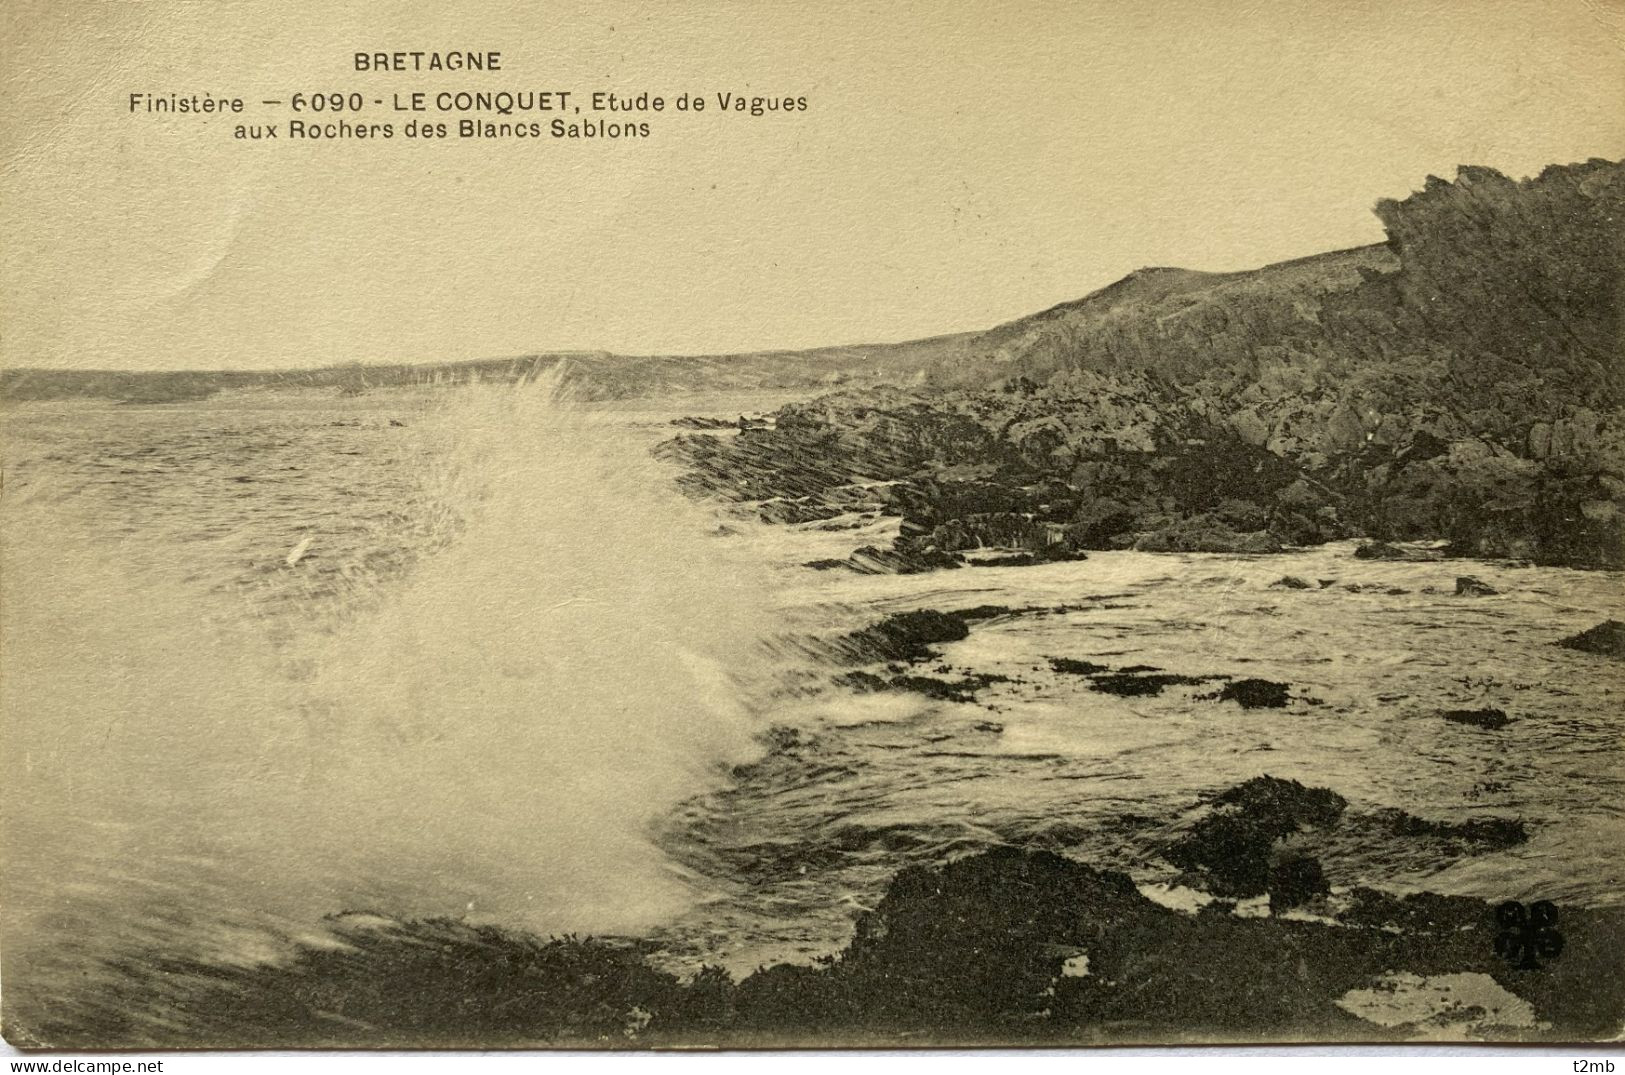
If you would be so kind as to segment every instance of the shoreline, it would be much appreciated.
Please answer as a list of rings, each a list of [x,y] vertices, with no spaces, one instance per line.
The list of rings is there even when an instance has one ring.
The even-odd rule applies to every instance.
[[[528,1048],[827,1047],[838,1044],[1122,1045],[1188,1042],[1606,1041],[1625,1027],[1625,984],[1614,939],[1625,925],[1625,908],[1555,908],[1560,951],[1525,949],[1545,936],[1490,902],[1422,893],[1398,896],[1362,887],[1317,898],[1299,912],[1244,913],[1212,906],[1180,911],[1151,899],[1125,875],[1047,852],[1006,846],[896,873],[876,907],[856,918],[849,944],[810,965],[779,963],[740,976],[710,965],[684,978],[656,968],[651,943],[634,938],[550,937],[444,919],[398,920],[354,913],[329,919],[336,940],[277,965],[233,966],[161,959],[159,984],[131,979],[127,993],[101,998],[95,1026],[8,1012],[7,1040],[22,1049],[285,1047]]]

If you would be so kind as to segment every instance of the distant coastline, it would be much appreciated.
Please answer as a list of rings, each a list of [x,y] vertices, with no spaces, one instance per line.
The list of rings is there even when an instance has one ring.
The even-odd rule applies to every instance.
[[[923,570],[959,563],[965,550],[1005,545],[1042,562],[1104,548],[1261,552],[1366,534],[1387,541],[1446,539],[1459,554],[1591,567],[1625,567],[1625,363],[1617,221],[1625,217],[1625,165],[1595,158],[1517,182],[1489,168],[1463,166],[1453,182],[1430,176],[1421,192],[1375,205],[1389,240],[1231,273],[1147,267],[1087,296],[987,330],[898,343],[708,356],[621,356],[603,352],[567,352],[429,365],[352,363],[308,370],[127,372],[30,369],[0,370],[0,401],[103,399],[132,404],[191,403],[230,389],[301,389],[352,396],[383,388],[522,381],[565,362],[577,398],[605,400],[773,390],[820,398],[784,407],[768,425],[732,439],[683,434],[663,450],[688,468],[691,493],[773,505],[762,512],[771,521],[825,520],[851,508],[853,483],[884,488],[857,498],[905,523],[895,547],[855,558],[860,569]]]

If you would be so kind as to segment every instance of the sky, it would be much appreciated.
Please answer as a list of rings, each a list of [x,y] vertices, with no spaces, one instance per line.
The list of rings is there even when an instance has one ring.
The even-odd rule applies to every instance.
[[[1625,155],[1625,0],[1350,0],[1342,3],[1073,0],[563,2],[110,2],[13,0],[0,15],[0,215],[0,365],[108,369],[288,368],[351,361],[441,361],[584,349],[636,354],[721,353],[907,339],[987,327],[1088,293],[1148,264],[1228,271],[1383,239],[1371,206],[1471,162],[1523,177],[1551,164]],[[448,89],[649,92],[668,99],[647,140],[407,140],[398,135],[406,117],[369,105],[397,93]],[[385,141],[289,142],[289,109],[258,102],[329,90],[364,94],[362,122],[393,122],[398,137]],[[356,50],[500,50],[498,73],[355,72]],[[130,92],[237,95],[250,103],[242,117],[130,114]],[[806,112],[750,117],[717,112],[721,93],[807,97]],[[281,124],[276,142],[236,142],[236,123]],[[709,112],[677,114],[670,105],[684,91],[712,99]]]

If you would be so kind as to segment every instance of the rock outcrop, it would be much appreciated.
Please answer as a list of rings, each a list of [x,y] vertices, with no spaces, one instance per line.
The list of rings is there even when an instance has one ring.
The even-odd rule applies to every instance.
[[[994,1044],[1055,1045],[1182,1041],[1398,1040],[1439,1030],[1437,1005],[1389,1019],[1360,1018],[1362,993],[1393,994],[1396,973],[1421,984],[1475,977],[1522,1016],[1445,1004],[1463,1032],[1493,1039],[1511,1017],[1519,1040],[1598,1040],[1614,1034],[1625,1015],[1625,989],[1617,972],[1620,909],[1559,908],[1564,953],[1534,974],[1516,969],[1499,951],[1496,905],[1470,898],[1418,893],[1402,897],[1355,887],[1328,908],[1326,877],[1314,859],[1289,856],[1263,872],[1273,915],[1243,918],[1218,900],[1198,914],[1184,914],[1147,899],[1127,875],[1040,850],[997,847],[938,865],[905,867],[859,920],[845,949],[810,965],[780,963],[736,979],[721,968],[706,967],[684,979],[650,964],[648,942],[539,937],[447,920],[334,922],[337,941],[270,964],[206,965],[173,959],[165,968],[176,1003],[166,1019],[146,1018],[143,997],[114,988],[92,1037],[55,1022],[9,1029],[57,1047],[175,1048],[227,1041],[254,1047],[510,1047],[545,1045],[585,1048]],[[1306,902],[1320,907],[1314,922],[1281,917]],[[1322,814],[1322,803],[1277,806]]]
[[[1625,274],[1616,222],[1625,216],[1625,167],[1591,160],[1518,183],[1486,169],[1464,168],[1454,184],[1431,178],[1422,193],[1378,205],[1390,242],[1233,274],[1147,269],[1084,299],[991,330],[959,348],[958,360],[923,370],[923,387],[843,391],[780,410],[774,427],[733,437],[681,436],[663,450],[688,466],[690,490],[737,500],[826,495],[855,481],[874,492],[880,511],[900,518],[899,553],[932,558],[996,545],[1025,551],[1034,563],[1104,548],[1255,553],[1367,534],[1370,555],[1440,556],[1393,543],[1442,539],[1453,555],[1518,558],[1580,566],[1625,567],[1625,368],[1618,282]]]
[[[1625,621],[1607,620],[1598,625],[1560,641],[1556,645],[1579,651],[1617,659],[1625,659]]]

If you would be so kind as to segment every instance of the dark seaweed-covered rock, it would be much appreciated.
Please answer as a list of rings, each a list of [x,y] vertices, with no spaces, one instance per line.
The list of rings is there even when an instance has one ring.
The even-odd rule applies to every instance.
[[[1221,701],[1235,701],[1244,708],[1280,708],[1288,705],[1288,684],[1254,678],[1247,678],[1228,683],[1213,697]]]
[[[1279,862],[1270,869],[1266,884],[1271,912],[1278,913],[1297,907],[1330,893],[1330,887],[1319,861],[1308,857],[1298,857]]]
[[[1444,711],[1440,714],[1446,721],[1478,727],[1490,730],[1497,730],[1512,722],[1503,709],[1489,707],[1480,709]]]
[[[1267,891],[1275,846],[1283,838],[1306,828],[1327,828],[1337,823],[1347,805],[1345,799],[1328,789],[1307,787],[1296,781],[1262,775],[1225,791],[1212,800],[1213,811],[1196,822],[1188,832],[1163,850],[1163,857],[1180,868],[1198,873],[1212,894],[1227,897],[1251,897]]]
[[[978,553],[990,563],[1007,563],[1014,567],[1018,557],[1027,564],[1065,560],[1082,560],[1088,557],[1068,535],[1066,528],[1058,523],[1048,522],[1030,512],[1002,511],[978,512],[972,511],[924,530],[925,522],[916,523],[922,530],[915,534],[913,525],[907,528],[898,547],[918,545],[952,553]]]
[[[588,939],[544,939],[519,932],[440,919],[405,922],[342,915],[331,923],[342,944],[303,949],[292,961],[275,965],[235,966],[164,960],[146,980],[166,983],[153,997],[133,993],[119,1002],[114,1021],[89,1035],[45,1030],[52,1045],[107,1048],[116,1043],[149,1048],[183,1044],[245,1047],[500,1048],[565,1040],[627,1044],[637,1032],[723,1017],[727,999],[718,989],[728,976],[717,968],[710,971],[700,993],[690,996],[674,975],[648,965],[645,946]],[[172,1029],[181,1012],[193,1038]]]
[[[765,523],[796,524],[828,520],[844,513],[842,508],[824,504],[812,498],[774,498],[760,502],[756,507],[759,518]]]
[[[1278,588],[1303,590],[1311,588],[1311,584],[1300,577],[1288,575],[1271,584],[1271,588]]]
[[[982,605],[960,610],[956,610],[951,614],[963,621],[970,622],[991,619],[1021,611],[1029,611],[1014,609],[1010,606],[994,605]]]
[[[859,919],[853,939],[834,971],[866,1020],[879,1024],[950,1027],[994,1013],[1008,1018],[1037,1016],[1048,1004],[1048,993],[1068,956],[1088,950],[1105,932],[1131,923],[1166,920],[1172,914],[1141,895],[1127,874],[1095,869],[1049,852],[998,847],[937,869],[913,866],[899,873],[876,908]]]
[[[896,675],[886,678],[862,670],[839,677],[838,682],[860,692],[903,691],[921,694],[934,699],[956,702],[973,702],[977,692],[991,683],[1007,681],[1008,677],[995,674],[977,674],[953,680],[917,675]]]
[[[962,558],[955,554],[936,549],[909,547],[882,548],[875,546],[865,546],[855,550],[844,564],[852,570],[861,574],[917,574],[939,569],[955,568],[962,565]]]
[[[1571,938],[1562,957],[1535,974],[1513,970],[1495,952],[1495,904],[1479,900],[1435,896],[1402,900],[1377,894],[1361,910],[1393,924],[1330,925],[1273,918],[1239,918],[1218,910],[1109,931],[1089,951],[1089,975],[1058,979],[1051,1011],[1055,1023],[1086,1028],[1124,1028],[1127,1040],[1364,1040],[1410,1036],[1411,1028],[1388,1030],[1358,1019],[1338,1004],[1351,990],[1374,988],[1396,972],[1419,976],[1480,974],[1528,1001],[1550,1029],[1523,1028],[1518,1037],[1553,1040],[1614,1035],[1625,1010],[1625,989],[1606,968],[1617,965],[1618,953],[1607,937],[1622,919],[1617,913],[1560,910],[1565,934],[1583,931],[1587,938],[1582,956]],[[1583,984],[1594,967],[1608,984],[1593,990]]]
[[[1556,643],[1562,647],[1619,659],[1625,659],[1625,621],[1607,620],[1600,624]]]
[[[1047,561],[1034,553],[1022,551],[1004,550],[985,550],[978,553],[963,553],[965,565],[971,567],[1009,567],[1030,566]],[[1081,553],[1071,559],[1085,559]]]
[[[1362,886],[1355,886],[1348,891],[1346,905],[1338,912],[1337,919],[1352,925],[1392,930],[1432,929],[1461,931],[1493,923],[1491,909],[1483,901],[1469,897],[1444,895],[1422,892],[1399,896]]]
[[[1358,559],[1417,562],[1438,560],[1443,558],[1441,553],[1431,550],[1402,547],[1380,541],[1364,543],[1356,548],[1353,555]]]
[[[1224,897],[1251,897],[1266,891],[1274,842],[1281,836],[1268,826],[1248,818],[1225,814],[1216,814],[1200,820],[1190,832],[1164,849],[1163,857],[1181,869],[1197,872],[1209,892]]]
[[[1311,787],[1294,780],[1261,775],[1234,786],[1215,796],[1212,801],[1216,805],[1229,808],[1269,824],[1282,835],[1304,827],[1324,828],[1337,823],[1347,807],[1347,799],[1330,789]]]
[[[1088,661],[1069,658],[1050,658],[1049,662],[1053,670],[1058,673],[1072,675],[1091,676],[1110,671],[1110,667]]]
[[[701,430],[738,429],[741,424],[736,420],[699,416],[683,416],[671,420],[670,425],[686,429]]]
[[[1140,535],[1132,545],[1136,550],[1150,552],[1190,552],[1264,554],[1280,553],[1283,547],[1281,541],[1269,531],[1238,532],[1217,519],[1201,517],[1184,520]]]
[[[875,624],[846,636],[842,648],[854,659],[864,663],[884,660],[917,661],[933,656],[931,645],[961,640],[968,636],[969,630],[963,617],[935,610],[919,610],[892,614]]]
[[[1456,579],[1455,592],[1456,596],[1490,596],[1497,595],[1499,591],[1473,576],[1461,576]]]
[[[651,944],[554,939],[448,921],[337,920],[332,928],[344,944],[311,947],[282,962],[244,965],[165,960],[158,968],[117,967],[83,1004],[20,1013],[8,994],[8,1040],[53,1048],[196,1048],[220,1043],[266,1047],[523,1047],[615,1048],[889,1044],[1021,1043],[1030,1045],[1195,1040],[1366,1040],[1405,1035],[1358,1019],[1338,1004],[1353,989],[1369,990],[1391,975],[1484,975],[1531,1004],[1539,1024],[1528,1038],[1565,1041],[1611,1038],[1625,1019],[1625,985],[1618,974],[1618,941],[1625,917],[1619,909],[1558,908],[1564,951],[1535,974],[1517,969],[1496,953],[1496,904],[1475,899],[1422,893],[1399,897],[1366,888],[1352,889],[1336,923],[1236,916],[1225,899],[1187,916],[1142,897],[1129,877],[1039,850],[1001,846],[939,866],[913,866],[897,874],[844,951],[803,966],[784,964],[759,969],[736,984],[722,968],[704,967],[687,982],[650,965]],[[1230,789],[1226,805],[1296,807],[1322,814],[1340,801],[1331,792],[1264,777]],[[1282,911],[1325,893],[1318,865],[1302,858],[1281,859],[1265,872],[1273,910]]]
[[[1144,672],[1138,673],[1097,674],[1091,676],[1090,689],[1122,697],[1136,697],[1160,695],[1168,686],[1200,684],[1210,677],[1197,677],[1173,674]]]
[[[825,1034],[838,1027],[851,1026],[859,1020],[861,1013],[843,983],[825,968],[788,964],[779,964],[759,969],[739,983],[734,995],[734,1011],[742,1028],[793,1028],[804,1037]]]

